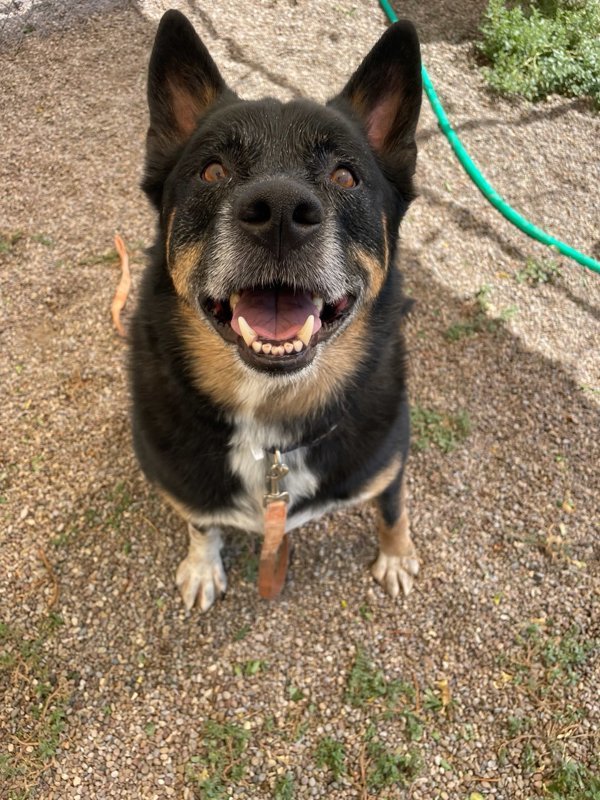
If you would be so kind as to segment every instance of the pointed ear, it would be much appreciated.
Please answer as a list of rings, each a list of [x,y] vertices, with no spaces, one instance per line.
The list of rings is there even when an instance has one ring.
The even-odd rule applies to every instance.
[[[340,94],[330,102],[339,108],[348,110],[348,106],[362,120],[368,140],[373,150],[392,167],[411,167],[413,174],[416,161],[415,133],[421,105],[422,89],[420,48],[416,29],[409,20],[400,20],[388,28],[363,61]]]
[[[188,19],[182,13],[171,9],[164,14],[159,24],[149,64],[148,81],[148,102],[150,114],[150,123],[147,135],[147,169],[143,187],[154,200],[161,173],[172,168],[173,155],[186,143],[209,108],[224,96],[235,97],[234,93],[228,89],[216,65]]]

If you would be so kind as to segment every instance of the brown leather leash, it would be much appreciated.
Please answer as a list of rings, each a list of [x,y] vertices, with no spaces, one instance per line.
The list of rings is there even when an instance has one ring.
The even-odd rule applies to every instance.
[[[289,468],[282,460],[281,454],[303,447],[312,447],[330,435],[338,426],[337,422],[317,435],[284,448],[271,448],[267,453],[271,460],[266,475],[267,490],[263,498],[264,512],[264,536],[259,565],[258,578],[258,592],[261,597],[271,600],[277,597],[281,591],[285,582],[289,560],[289,538],[285,531],[288,507],[290,500],[289,493],[280,489],[280,483],[289,472]],[[254,454],[256,459],[263,455]]]
[[[266,474],[267,484],[267,491],[263,499],[263,504],[265,508],[264,519],[264,537],[261,551],[258,575],[258,591],[260,596],[265,599],[271,600],[277,597],[281,591],[285,582],[289,559],[289,539],[285,531],[289,493],[280,490],[280,482],[290,470],[282,461],[280,449],[269,452],[272,461]]]

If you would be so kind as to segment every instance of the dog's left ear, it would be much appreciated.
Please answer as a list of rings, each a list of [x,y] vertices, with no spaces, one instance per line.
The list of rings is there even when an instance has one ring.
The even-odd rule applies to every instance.
[[[204,114],[215,104],[225,98],[236,98],[235,93],[228,88],[211,56],[187,18],[180,11],[170,10],[161,17],[150,60],[148,74],[148,103],[150,114],[150,121],[147,137],[146,177],[142,187],[158,205],[160,198],[162,182],[172,167],[175,156],[190,138]]]
[[[392,179],[410,178],[414,172],[416,161],[415,134],[420,110],[422,94],[421,62],[419,41],[415,26],[408,20],[400,20],[389,27],[363,61],[340,94],[331,100],[330,104],[342,110],[350,110],[360,118],[364,126],[369,143],[388,170]]]

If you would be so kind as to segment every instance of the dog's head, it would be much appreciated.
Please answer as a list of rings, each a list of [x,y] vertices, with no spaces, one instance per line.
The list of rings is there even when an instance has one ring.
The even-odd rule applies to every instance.
[[[150,62],[148,94],[150,116],[144,189],[160,213],[161,244],[176,293],[213,336],[213,345],[252,373],[261,372],[270,380],[302,374],[311,363],[336,361],[336,341],[358,341],[368,326],[368,318],[387,279],[394,256],[398,224],[412,198],[416,156],[415,133],[421,101],[420,52],[416,33],[410,22],[398,22],[387,30],[340,93],[324,106],[303,99],[284,103],[274,100],[242,101],[227,85],[188,20],[180,12],[170,11],[161,20]]]

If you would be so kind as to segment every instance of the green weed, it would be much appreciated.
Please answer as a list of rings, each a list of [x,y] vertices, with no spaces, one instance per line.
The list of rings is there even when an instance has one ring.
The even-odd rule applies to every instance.
[[[49,237],[42,233],[37,234],[33,234],[31,237],[32,241],[47,247],[51,247],[54,246],[54,241]]]
[[[599,640],[584,638],[578,628],[574,626],[562,634],[554,633],[552,624],[548,621],[546,632],[536,624],[527,625],[517,642],[528,649],[528,661],[524,668],[521,664],[521,671],[536,673],[535,678],[537,683],[551,685],[557,682],[567,685],[574,685],[579,681],[580,670],[593,651],[598,650]]]
[[[234,665],[234,673],[238,676],[250,677],[255,675],[268,669],[268,662],[258,659],[252,659],[239,664]]]
[[[245,773],[246,763],[243,757],[250,736],[249,732],[236,724],[228,723],[219,723],[209,719],[203,726],[203,753],[192,757],[186,767],[186,779],[199,788],[201,800],[221,800],[228,797],[227,785],[240,783]]]
[[[405,730],[410,741],[418,741],[423,738],[424,730],[424,724],[419,716],[410,711],[402,711],[401,715],[405,723]]]
[[[345,763],[346,753],[345,748],[341,743],[330,737],[325,737],[320,740],[315,753],[315,760],[318,767],[327,767],[330,771],[335,781],[345,774]]]
[[[448,341],[455,342],[478,333],[495,333],[502,327],[503,323],[512,318],[517,312],[516,307],[510,306],[502,310],[497,318],[490,316],[491,305],[490,301],[491,289],[488,285],[483,285],[475,294],[468,303],[467,310],[467,316],[447,328],[444,335]]]
[[[304,699],[305,695],[302,690],[292,685],[290,685],[287,690],[290,701],[294,702],[298,702]]]
[[[507,95],[520,95],[531,101],[541,100],[551,94],[560,94],[567,97],[590,96],[596,108],[600,108],[600,4],[595,0],[522,0],[508,4],[503,0],[490,0],[481,30],[484,37],[478,48],[491,65],[483,70],[492,89]]]
[[[590,770],[578,762],[570,760],[558,763],[547,783],[547,795],[550,800],[600,800],[600,773],[592,774]]]
[[[249,583],[254,584],[256,583],[258,575],[259,561],[258,555],[254,552],[248,551],[242,562],[242,572],[244,580]]]
[[[274,789],[273,800],[293,800],[295,793],[295,783],[293,775],[290,773],[286,773],[285,775],[280,777],[276,782]]]
[[[507,723],[507,729],[508,733],[511,737],[515,737],[530,728],[532,723],[531,719],[525,717],[509,716]]]
[[[117,264],[119,261],[119,256],[116,249],[112,248],[104,252],[92,255],[79,261],[79,265],[84,266],[90,266],[106,264]]]
[[[32,787],[39,774],[43,771],[45,763],[56,756],[65,726],[70,696],[69,687],[74,675],[59,676],[49,653],[48,642],[52,636],[64,623],[59,614],[52,613],[38,622],[37,630],[32,637],[6,623],[0,623],[0,684],[18,685],[24,701],[23,712],[20,716],[20,727],[16,732],[14,753],[0,755],[0,785],[7,788],[9,798],[28,798]],[[32,749],[26,752],[21,750],[19,741],[32,742]]]
[[[356,707],[360,707],[377,700],[382,700],[388,708],[394,707],[400,696],[404,695],[412,699],[414,692],[412,687],[398,680],[388,680],[381,670],[375,669],[363,648],[358,647],[356,653],[355,659],[348,678],[345,698],[348,703]]]
[[[112,503],[112,509],[107,521],[107,525],[117,530],[121,529],[120,528],[125,514],[133,503],[133,499],[124,483],[120,481],[109,495],[109,499]]]
[[[367,784],[370,789],[378,791],[390,786],[397,785],[402,787],[408,785],[417,775],[421,767],[421,760],[419,754],[415,751],[410,751],[403,753],[398,750],[392,750],[385,746],[377,736],[375,726],[370,726],[366,734],[366,753],[369,760],[367,774]]]
[[[24,235],[22,231],[15,231],[13,232],[0,232],[0,255],[10,253],[11,251],[19,241],[23,239]]]
[[[251,626],[248,624],[244,624],[234,635],[234,641],[241,641],[247,636],[251,629]]]
[[[536,286],[540,284],[554,284],[560,277],[562,273],[561,265],[552,259],[538,259],[528,258],[525,267],[514,275],[518,283],[527,283],[532,286]]]
[[[467,413],[462,411],[457,414],[443,413],[416,405],[411,408],[411,423],[414,447],[418,450],[425,450],[434,445],[444,453],[449,453],[461,442],[465,440],[471,432],[471,424]]]

